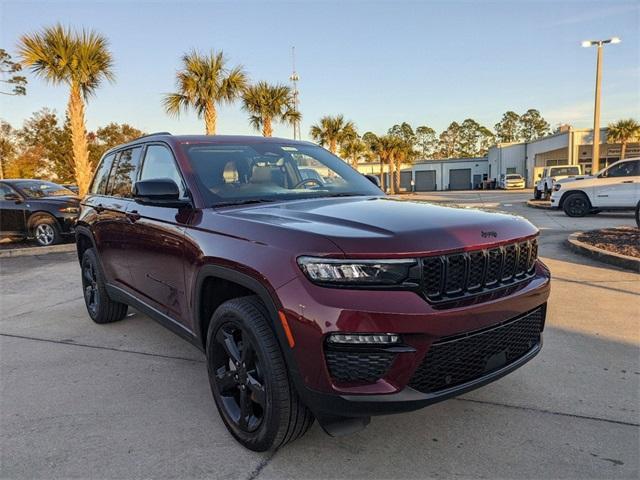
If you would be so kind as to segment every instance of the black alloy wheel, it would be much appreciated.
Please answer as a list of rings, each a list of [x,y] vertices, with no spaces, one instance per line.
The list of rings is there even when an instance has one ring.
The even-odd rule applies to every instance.
[[[230,321],[222,325],[215,334],[216,347],[213,351],[212,363],[216,385],[226,416],[237,427],[243,431],[249,433],[256,431],[262,423],[267,407],[267,395],[260,360],[248,334],[235,322]]]
[[[82,283],[86,307],[91,317],[96,318],[100,303],[100,292],[97,284],[98,280],[95,263],[90,261],[85,261],[82,265]]]
[[[591,208],[588,198],[584,195],[580,193],[576,193],[571,195],[563,201],[563,206],[564,212],[571,217],[582,217],[588,214]]]

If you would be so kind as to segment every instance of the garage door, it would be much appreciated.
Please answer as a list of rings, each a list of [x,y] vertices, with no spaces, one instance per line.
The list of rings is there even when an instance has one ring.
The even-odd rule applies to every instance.
[[[406,191],[407,191],[411,190],[411,186],[412,172],[410,171],[401,171],[400,174],[400,189]]]
[[[453,169],[449,171],[449,190],[466,190],[471,188],[471,169]]]
[[[436,173],[434,169],[429,171],[415,171],[415,187],[416,191],[431,191],[436,190]]]

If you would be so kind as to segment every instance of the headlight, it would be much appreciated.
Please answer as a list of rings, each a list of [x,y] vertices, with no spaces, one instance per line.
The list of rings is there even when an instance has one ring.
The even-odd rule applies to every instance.
[[[410,269],[418,263],[413,259],[385,260],[352,260],[330,259],[311,257],[299,257],[297,261],[300,267],[310,280],[317,283],[339,285],[395,285],[403,283],[408,277]]]
[[[60,208],[59,211],[65,213],[79,213],[80,209],[77,207],[63,207],[65,208]]]
[[[553,190],[555,191],[559,191],[561,189],[562,185],[558,183],[556,183],[555,185],[554,183]]]

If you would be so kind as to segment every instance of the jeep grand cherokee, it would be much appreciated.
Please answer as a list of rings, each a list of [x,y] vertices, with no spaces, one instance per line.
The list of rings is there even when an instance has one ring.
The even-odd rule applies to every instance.
[[[255,451],[274,449],[305,434],[315,418],[331,436],[363,429],[372,415],[411,411],[484,385],[516,369],[536,355],[541,348],[550,278],[547,268],[537,258],[537,229],[522,217],[399,200],[385,196],[375,184],[329,152],[311,143],[271,138],[231,136],[177,136],[155,133],[108,151],[101,160],[88,195],[84,198],[76,231],[85,302],[90,316],[97,324],[122,320],[129,305],[149,315],[205,352],[213,397],[227,429],[241,444]]]

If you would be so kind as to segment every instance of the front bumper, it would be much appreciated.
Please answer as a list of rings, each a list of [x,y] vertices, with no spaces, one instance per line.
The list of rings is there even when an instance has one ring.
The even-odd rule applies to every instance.
[[[412,379],[429,354],[429,350],[445,337],[449,338],[493,328],[500,324],[507,323],[544,306],[549,294],[550,283],[548,270],[539,262],[534,277],[516,290],[496,298],[451,308],[438,308],[412,292],[400,291],[366,291],[329,289],[315,286],[301,276],[277,290],[296,343],[290,352],[294,367],[294,381],[303,400],[319,418],[323,416],[361,417],[414,410],[479,387],[504,375],[524,364],[540,351],[541,342],[531,346],[523,355],[460,384],[425,393],[412,388]],[[333,332],[370,333],[394,333],[402,336],[404,351],[398,350],[391,365],[380,378],[367,382],[350,382],[337,380],[329,368],[326,355],[326,336]]]

